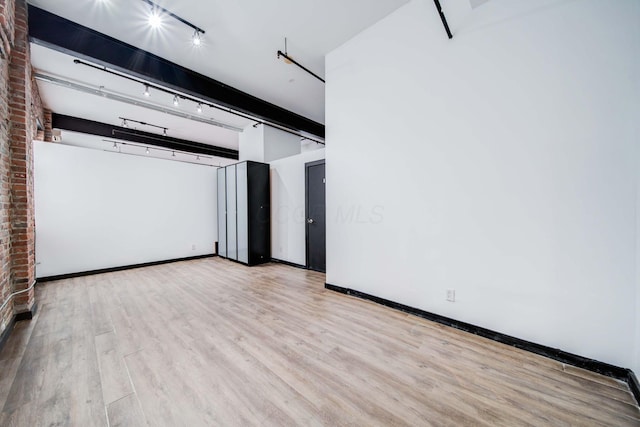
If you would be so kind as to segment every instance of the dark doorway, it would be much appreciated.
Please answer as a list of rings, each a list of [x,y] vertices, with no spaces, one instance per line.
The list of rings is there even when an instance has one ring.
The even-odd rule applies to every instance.
[[[325,161],[321,160],[305,164],[306,190],[306,262],[309,269],[322,272],[326,272],[326,224],[325,201]]]

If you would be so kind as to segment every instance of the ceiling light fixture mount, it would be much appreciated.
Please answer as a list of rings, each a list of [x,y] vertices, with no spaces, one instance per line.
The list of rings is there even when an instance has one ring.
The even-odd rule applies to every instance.
[[[287,40],[285,37],[285,53],[280,50],[277,51],[277,58],[279,59],[283,56],[285,63],[289,64],[293,64],[300,68],[317,79],[325,83],[325,80],[318,75],[299,63],[293,59],[288,55],[287,48]]]
[[[151,27],[155,29],[161,28],[162,24],[162,18],[160,14],[153,8],[152,8],[148,17],[148,22]]]
[[[141,0],[145,3],[151,6],[151,12],[149,16],[149,23],[152,27],[157,28],[162,24],[162,17],[166,15],[186,25],[194,30],[194,33],[192,37],[192,42],[194,46],[200,46],[202,42],[202,37],[205,33],[205,31],[190,22],[166,9],[150,0]]]
[[[202,43],[202,39],[199,31],[197,30],[195,30],[193,35],[192,38],[192,44],[195,46],[200,46]]]
[[[128,127],[127,124],[129,122],[137,123],[141,125],[146,126],[157,128],[163,130],[163,136],[167,136],[168,127],[160,126],[128,118],[120,117],[119,118],[123,123],[122,127]]]
[[[208,165],[204,163],[200,161],[213,161],[215,157],[208,156],[187,151],[183,151],[165,148],[157,146],[150,146],[143,144],[133,142],[115,141],[108,139],[102,139],[103,142],[112,143],[118,146],[118,152],[124,154],[138,156],[142,156],[135,153],[139,151],[128,150],[124,152],[119,148],[124,147],[139,147],[145,149],[145,154],[151,154],[152,149],[154,156],[170,160],[187,163],[199,164],[202,165],[216,167],[220,167],[221,164],[218,160],[218,165]],[[158,156],[158,153],[167,153],[171,153],[170,158]],[[192,158],[192,161],[186,160],[188,158]],[[180,154],[180,156],[176,156],[176,152]]]

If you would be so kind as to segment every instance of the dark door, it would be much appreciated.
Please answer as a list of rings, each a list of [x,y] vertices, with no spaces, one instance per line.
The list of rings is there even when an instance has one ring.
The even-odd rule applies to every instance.
[[[324,272],[326,271],[326,242],[325,197],[325,160],[311,162],[306,164],[306,259],[308,268],[314,270]]]

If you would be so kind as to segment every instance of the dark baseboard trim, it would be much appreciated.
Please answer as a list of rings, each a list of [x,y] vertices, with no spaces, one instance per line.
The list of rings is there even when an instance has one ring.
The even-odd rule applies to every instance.
[[[153,266],[177,262],[194,260],[206,258],[215,257],[216,253],[196,256],[166,260],[123,266],[80,272],[37,278],[37,282],[40,283],[73,278],[99,274],[119,271],[132,269]]]
[[[640,403],[640,395],[637,379],[631,370],[619,367],[543,345],[531,342],[484,328],[412,307],[351,289],[325,283],[325,288],[337,292],[367,300],[401,311],[444,325],[480,336],[564,363],[627,382],[635,397]]]
[[[5,329],[0,335],[0,351],[2,350],[4,346],[11,334],[15,325],[16,321],[15,316],[13,316],[9,322],[9,323]]]
[[[634,373],[630,368],[628,371],[627,382],[629,386],[631,391],[639,405],[640,405],[640,383],[638,379]]]
[[[15,321],[18,322],[16,321],[32,320],[35,315],[38,307],[36,302],[34,302],[34,303],[29,311],[17,313],[15,316]]]
[[[294,263],[287,261],[274,258],[271,258],[271,262],[277,263],[293,267],[306,270],[308,269],[306,266],[299,264]]]

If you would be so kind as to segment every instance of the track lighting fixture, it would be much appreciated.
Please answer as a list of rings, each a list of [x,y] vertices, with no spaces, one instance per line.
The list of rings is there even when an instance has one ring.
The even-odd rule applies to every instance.
[[[180,106],[179,105],[179,99],[177,95],[174,95],[173,101],[173,105],[176,107]]]
[[[167,137],[167,134],[168,128],[163,126],[156,125],[128,118],[120,117],[119,117],[123,122],[123,127],[128,127],[126,122],[132,122],[140,124],[140,125],[152,127],[163,130],[163,136]]]
[[[85,66],[117,76],[130,81],[136,82],[145,86],[145,96],[151,87],[156,91],[175,96],[181,99],[196,103],[196,111],[202,114],[204,106],[230,114],[254,122],[260,120],[258,123],[297,136],[301,136],[299,131],[253,117],[228,107],[223,107],[214,103],[210,103],[190,96],[183,93],[179,94],[173,90],[160,86],[111,70],[106,67],[99,66],[88,63],[75,58],[74,63]],[[243,130],[240,128],[195,115],[191,115],[177,110],[158,107],[157,104],[149,102],[144,106],[147,108],[205,123],[211,124],[235,131]],[[36,73],[36,79],[54,83],[68,88],[71,83],[59,80],[51,76]],[[306,137],[310,140],[324,146],[325,142],[314,138]],[[152,125],[159,128],[164,129],[164,127]],[[132,105],[139,105],[137,102]],[[118,99],[113,97],[109,99]],[[126,127],[126,121],[123,126]],[[82,91],[86,91],[84,87]]]
[[[171,148],[167,148],[152,145],[154,153],[151,153],[151,146],[146,145],[133,142],[115,141],[111,139],[104,139],[101,141],[108,143],[112,143],[114,147],[118,145],[118,153],[136,156],[152,155],[152,156],[169,160],[181,162],[190,163],[207,166],[220,167],[220,161],[217,166],[213,164],[208,164],[205,162],[209,161],[213,162],[214,157],[204,155],[202,156],[194,152],[177,150]],[[136,150],[121,151],[121,148],[126,146],[144,148],[146,154],[141,154]],[[162,152],[171,153],[171,156],[162,156]],[[176,156],[176,152],[182,154],[182,156]]]
[[[179,16],[164,8],[150,0],[141,0],[152,7],[150,13],[148,20],[150,26],[155,29],[159,28],[162,24],[163,17],[171,17],[193,29],[192,42],[194,46],[199,46],[202,42],[202,35],[204,35],[205,31]]]
[[[322,82],[325,83],[324,79],[301,64],[295,60],[288,54],[287,47],[287,40],[285,37],[285,51],[283,52],[280,50],[277,51],[277,58],[280,59],[281,57],[284,58],[284,62],[287,64],[293,64]]]
[[[144,96],[146,97],[150,97],[149,85],[146,84],[144,85],[145,89],[143,93]]]
[[[116,149],[117,149],[117,144],[115,141],[113,144],[113,148]]]
[[[151,27],[155,29],[157,29],[161,27],[162,23],[162,18],[161,16],[156,9],[152,7],[150,11],[150,13],[148,17],[148,22]]]
[[[202,42],[201,36],[199,31],[197,30],[195,30],[193,35],[192,38],[192,44],[195,46],[200,46]]]

